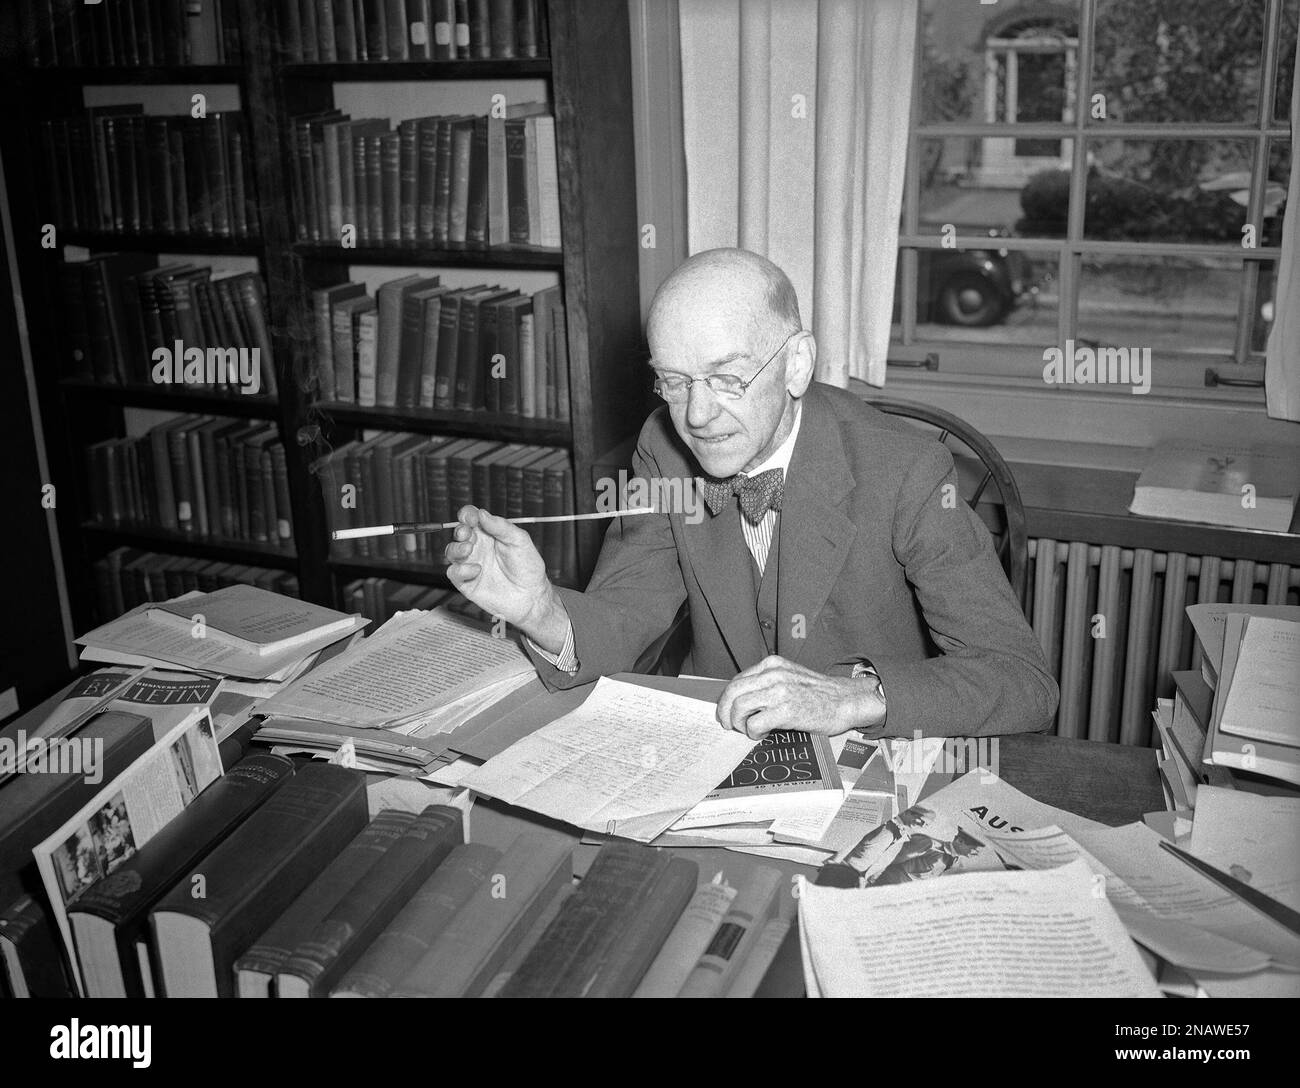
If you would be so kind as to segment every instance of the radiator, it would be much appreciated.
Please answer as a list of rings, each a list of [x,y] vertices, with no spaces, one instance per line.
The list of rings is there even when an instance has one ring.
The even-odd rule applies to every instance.
[[[1173,697],[1171,672],[1191,667],[1195,640],[1184,610],[1188,604],[1211,602],[1294,604],[1300,602],[1300,567],[1068,541],[1030,538],[1027,614],[1062,691],[1055,729],[1059,736],[1146,746],[1151,742],[1151,713],[1157,697]]]

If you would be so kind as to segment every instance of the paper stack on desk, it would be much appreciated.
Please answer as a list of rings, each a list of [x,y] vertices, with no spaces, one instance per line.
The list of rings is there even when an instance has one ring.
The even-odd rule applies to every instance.
[[[195,672],[250,680],[282,682],[302,674],[311,665],[317,653],[363,629],[369,621],[252,587],[232,586],[210,593],[189,593],[160,605],[143,605],[79,637],[83,660],[129,665],[187,669]],[[283,636],[278,643],[264,641],[273,629]]]
[[[535,677],[533,665],[514,641],[495,637],[472,621],[442,610],[400,612],[368,638],[286,687],[259,707],[266,719],[257,740],[311,751],[334,751],[350,739],[363,769],[396,770],[428,769],[446,749],[448,735],[466,720]]]
[[[1213,691],[1203,758],[1205,763],[1300,786],[1300,607],[1204,604],[1187,608],[1202,650],[1201,675]]]

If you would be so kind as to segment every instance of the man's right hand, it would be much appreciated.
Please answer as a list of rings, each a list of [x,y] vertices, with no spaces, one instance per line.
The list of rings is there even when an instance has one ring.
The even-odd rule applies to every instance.
[[[465,505],[457,514],[459,525],[453,530],[454,540],[444,549],[451,584],[480,608],[516,627],[540,647],[553,655],[563,648],[569,625],[568,615],[546,575],[545,563],[528,534],[521,528],[485,510]]]

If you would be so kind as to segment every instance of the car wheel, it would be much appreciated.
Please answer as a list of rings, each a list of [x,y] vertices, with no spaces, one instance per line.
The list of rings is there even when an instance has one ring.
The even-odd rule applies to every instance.
[[[953,276],[945,282],[936,300],[935,307],[937,318],[944,323],[966,326],[985,326],[997,323],[1004,315],[1004,306],[1002,297],[994,284],[974,273],[964,273]]]

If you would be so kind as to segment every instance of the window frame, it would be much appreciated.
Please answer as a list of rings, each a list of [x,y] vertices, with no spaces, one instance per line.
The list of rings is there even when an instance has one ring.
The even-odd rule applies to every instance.
[[[1023,253],[1039,261],[1054,256],[1058,299],[1056,346],[1077,335],[1080,268],[1083,256],[1176,257],[1229,257],[1244,264],[1234,342],[1230,355],[1160,349],[1163,359],[1176,365],[1156,368],[1151,391],[1216,400],[1224,387],[1209,388],[1208,370],[1262,381],[1263,354],[1250,348],[1259,274],[1264,262],[1280,262],[1280,247],[1258,245],[1250,250],[1231,243],[1171,243],[1086,240],[1083,235],[1089,139],[1232,139],[1253,142],[1251,181],[1245,219],[1261,232],[1270,146],[1275,140],[1293,141],[1294,122],[1274,121],[1284,0],[1266,0],[1259,100],[1253,122],[1199,124],[1092,120],[1090,109],[1098,0],[1080,0],[1076,53],[1077,83],[1073,121],[1023,124],[1004,122],[926,122],[920,119],[925,20],[918,17],[901,225],[898,244],[901,265],[899,327],[892,333],[888,356],[891,376],[923,366],[942,374],[1004,379],[1041,386],[1042,353],[1051,343],[1037,347],[962,338],[925,339],[917,334],[918,251],[947,248],[941,235],[920,232],[920,148],[930,138],[1041,138],[1068,141],[1070,168],[1068,221],[1065,238],[1006,238],[957,237],[957,250],[994,248]],[[1263,389],[1233,389],[1224,399],[1236,405],[1264,403]]]

